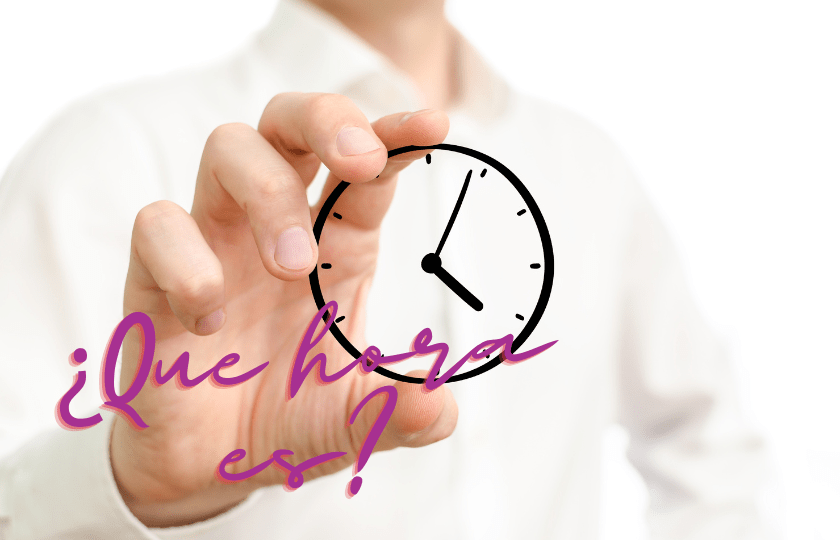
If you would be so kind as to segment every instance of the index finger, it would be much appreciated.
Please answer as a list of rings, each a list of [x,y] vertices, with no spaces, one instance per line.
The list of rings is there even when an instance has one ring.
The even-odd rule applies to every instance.
[[[341,196],[336,208],[338,215],[345,215],[340,223],[364,230],[372,230],[379,227],[389,207],[396,188],[398,173],[416,159],[425,156],[428,152],[424,150],[405,153],[390,159],[378,177],[371,181],[356,185]],[[445,138],[449,129],[449,119],[443,111],[435,110],[423,110],[408,114],[402,113],[386,116],[374,122],[373,128],[389,150],[406,146],[430,146],[441,143]],[[327,180],[317,207],[321,209],[342,179],[331,173]]]
[[[283,93],[276,96],[269,102],[259,122],[258,130],[296,170],[307,186],[312,180],[321,162],[338,178],[350,182],[362,182],[371,180],[381,173],[387,162],[387,150],[364,115],[349,98],[336,94]]]

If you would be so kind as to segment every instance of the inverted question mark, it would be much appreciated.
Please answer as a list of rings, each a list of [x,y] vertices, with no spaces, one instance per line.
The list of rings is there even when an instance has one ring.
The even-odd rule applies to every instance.
[[[348,498],[355,496],[360,490],[362,483],[362,477],[356,476],[366,464],[377,442],[385,428],[396,406],[398,392],[394,386],[383,386],[373,391],[358,404],[349,419],[348,426],[353,424],[359,412],[376,394],[387,393],[387,400],[370,430],[360,450],[359,455],[354,466],[354,476],[348,484],[346,494]]]

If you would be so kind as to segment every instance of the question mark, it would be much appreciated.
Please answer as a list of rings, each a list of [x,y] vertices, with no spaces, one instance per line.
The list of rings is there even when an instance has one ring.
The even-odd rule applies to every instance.
[[[398,392],[394,386],[383,386],[373,391],[360,402],[353,412],[348,422],[348,426],[353,424],[358,414],[365,405],[375,396],[384,392],[387,394],[387,400],[370,430],[360,450],[359,455],[354,466],[354,478],[348,483],[346,495],[350,499],[359,492],[362,484],[362,478],[359,476],[355,476],[366,464],[377,442],[385,428],[395,408],[398,396]]]

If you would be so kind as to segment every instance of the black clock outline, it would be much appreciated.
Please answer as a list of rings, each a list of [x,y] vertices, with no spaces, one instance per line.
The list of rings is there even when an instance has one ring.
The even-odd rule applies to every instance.
[[[544,258],[543,282],[537,303],[529,319],[512,342],[511,352],[516,352],[534,331],[546,309],[554,281],[554,254],[549,232],[542,214],[536,202],[521,180],[509,169],[500,162],[481,152],[462,146],[450,144],[438,144],[430,146],[406,146],[388,151],[388,158],[414,151],[433,150],[445,150],[469,156],[489,165],[502,174],[517,191],[533,217],[540,236]],[[313,227],[314,238],[319,245],[324,225],[334,206],[343,192],[351,185],[347,181],[341,181],[332,191],[319,212]],[[447,382],[456,382],[480,375],[501,364],[502,360],[499,356],[467,372],[454,374]],[[330,327],[330,332],[339,344],[354,358],[359,358],[362,354],[341,331],[337,323],[344,317],[339,317]],[[320,285],[318,274],[318,264],[309,276],[310,286],[313,298],[319,310],[326,304]],[[375,371],[381,375],[397,381],[419,384],[425,383],[425,378],[411,377],[393,372],[382,366],[378,366]],[[325,313],[323,319],[327,322],[330,314]],[[516,215],[523,215],[522,210]]]

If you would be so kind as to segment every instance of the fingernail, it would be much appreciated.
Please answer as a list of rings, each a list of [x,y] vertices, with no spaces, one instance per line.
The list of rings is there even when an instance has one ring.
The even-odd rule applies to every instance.
[[[408,113],[401,118],[399,122],[399,124],[403,124],[411,118],[420,114],[424,113],[430,109],[423,109],[417,111]]]
[[[375,139],[366,131],[358,127],[353,126],[349,126],[342,129],[337,136],[336,143],[338,152],[343,156],[353,156],[367,153],[379,149],[379,145]]]
[[[200,319],[196,323],[196,332],[201,335],[208,335],[214,333],[223,325],[225,318],[224,308],[220,308],[212,313]]]
[[[281,266],[290,270],[300,270],[308,267],[313,255],[308,233],[302,227],[296,226],[285,230],[280,234],[275,252],[275,261]]]

